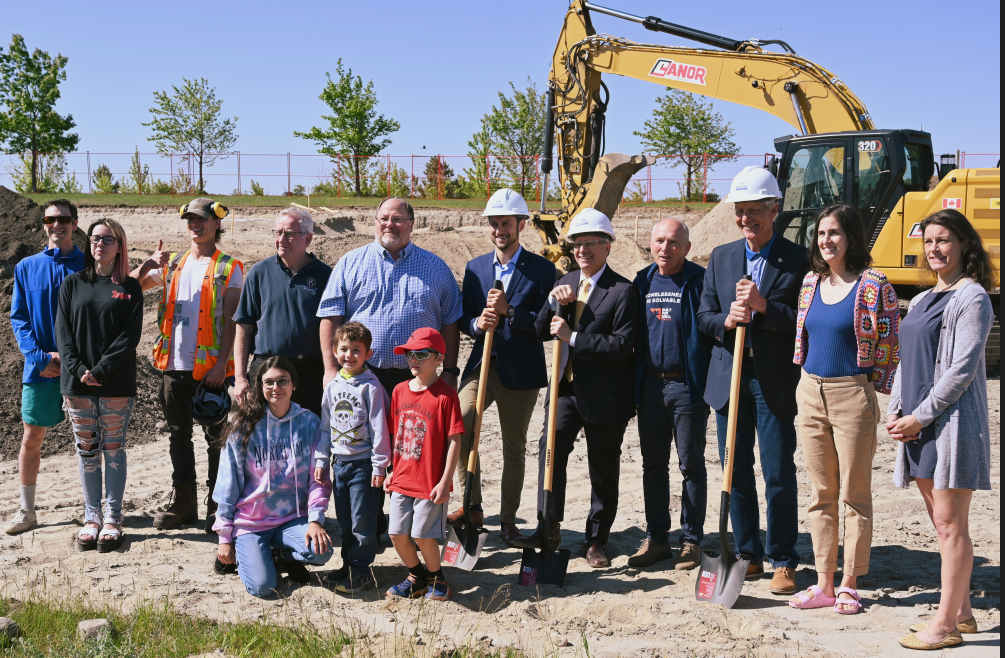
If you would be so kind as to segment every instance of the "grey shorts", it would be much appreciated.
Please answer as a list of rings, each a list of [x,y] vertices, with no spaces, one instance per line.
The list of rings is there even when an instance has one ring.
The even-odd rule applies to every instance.
[[[390,517],[388,535],[404,535],[419,539],[443,539],[446,535],[447,504],[434,504],[431,500],[411,497],[392,491],[390,501]]]

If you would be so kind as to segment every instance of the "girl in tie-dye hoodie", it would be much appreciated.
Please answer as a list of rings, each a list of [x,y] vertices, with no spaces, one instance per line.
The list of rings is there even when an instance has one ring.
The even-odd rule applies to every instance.
[[[239,575],[248,592],[256,597],[267,597],[275,591],[278,570],[286,571],[292,579],[306,583],[308,574],[303,564],[324,565],[333,555],[330,537],[322,527],[331,491],[330,476],[326,468],[320,483],[314,481],[312,457],[321,437],[319,417],[289,399],[298,381],[295,369],[285,357],[270,357],[258,368],[247,405],[241,408],[227,432],[213,498],[219,506],[213,528],[219,536],[218,571],[236,563]]]

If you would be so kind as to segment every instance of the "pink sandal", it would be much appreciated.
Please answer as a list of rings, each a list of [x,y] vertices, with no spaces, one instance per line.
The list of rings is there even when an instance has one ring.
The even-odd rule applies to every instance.
[[[859,595],[855,589],[844,587],[838,587],[835,592],[837,596],[842,593],[846,593],[852,596],[854,600],[835,598],[834,612],[841,614],[856,614],[862,606]],[[838,606],[853,606],[854,610],[846,610]]]
[[[788,605],[797,609],[812,609],[833,606],[836,600],[836,597],[827,597],[821,589],[817,585],[812,585],[804,592],[798,592],[795,596],[801,601],[798,605],[789,600]],[[809,595],[811,591],[813,595],[812,599]]]

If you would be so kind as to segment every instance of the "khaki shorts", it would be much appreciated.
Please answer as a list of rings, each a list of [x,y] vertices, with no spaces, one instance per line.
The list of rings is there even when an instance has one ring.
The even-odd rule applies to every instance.
[[[447,504],[434,504],[431,500],[411,497],[392,491],[390,501],[390,519],[388,531],[388,535],[406,535],[416,539],[443,539],[446,535]]]

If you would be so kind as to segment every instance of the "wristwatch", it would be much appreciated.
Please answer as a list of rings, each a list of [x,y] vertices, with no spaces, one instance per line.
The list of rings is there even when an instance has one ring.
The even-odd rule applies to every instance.
[[[506,315],[507,318],[512,320],[515,316],[515,306],[511,305],[510,305],[507,310]]]
[[[445,374],[451,374],[456,377],[460,376],[461,371],[459,367],[443,367],[442,371],[444,375]]]

